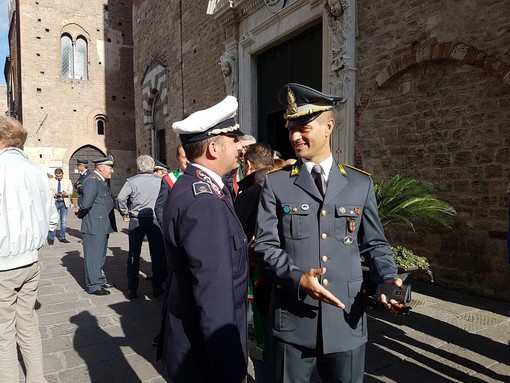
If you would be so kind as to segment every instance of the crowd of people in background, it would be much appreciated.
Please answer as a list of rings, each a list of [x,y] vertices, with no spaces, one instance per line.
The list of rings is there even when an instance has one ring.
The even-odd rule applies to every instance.
[[[299,84],[283,86],[278,98],[286,110],[284,118],[297,159],[284,159],[269,145],[243,133],[235,119],[239,105],[235,97],[229,95],[221,102],[172,125],[181,142],[176,149],[177,170],[170,171],[167,166],[148,155],[137,157],[137,174],[127,179],[116,199],[112,196],[108,182],[114,173],[114,160],[111,155],[90,161],[83,159],[78,160],[79,180],[73,185],[79,195],[77,215],[81,222],[86,290],[91,295],[104,296],[117,286],[104,274],[109,234],[116,231],[115,210],[128,223],[127,298],[137,299],[142,245],[145,237],[148,241],[152,272],[152,297],[164,296],[161,332],[153,339],[166,376],[173,382],[242,382],[246,377],[249,356],[253,360],[256,382],[308,382],[314,366],[325,382],[359,382],[363,381],[366,339],[366,317],[359,297],[362,292],[362,277],[359,256],[361,251],[372,266],[374,282],[401,285],[378,215],[370,176],[357,169],[337,163],[332,157],[330,141],[334,128],[333,106],[341,97],[326,94]],[[33,204],[16,203],[16,209],[30,208],[39,219],[29,223],[19,221],[24,215],[6,208],[5,200],[0,202],[2,224],[18,223],[28,229],[9,233],[11,238],[0,243],[0,382],[17,382],[16,342],[22,346],[28,381],[42,381],[41,346],[34,306],[39,274],[36,251],[46,242],[52,246],[56,237],[56,225],[60,224],[59,241],[67,244],[66,223],[73,186],[59,167],[49,183],[44,173],[28,160],[22,150],[26,132],[16,120],[0,117],[0,151],[3,198],[10,198],[15,189],[4,181],[12,163],[19,167],[15,179],[27,178],[31,189],[12,198],[37,198]],[[6,316],[16,317],[21,326],[4,325]]]

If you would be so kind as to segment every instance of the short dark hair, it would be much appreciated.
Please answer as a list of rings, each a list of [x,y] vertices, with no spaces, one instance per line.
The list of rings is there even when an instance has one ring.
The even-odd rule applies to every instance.
[[[58,174],[63,174],[63,172],[62,168],[59,168],[55,169],[54,173],[55,175]]]
[[[187,159],[191,162],[195,161],[198,158],[204,154],[205,150],[209,144],[213,141],[220,139],[222,135],[218,136],[215,136],[211,138],[201,141],[192,143],[182,144],[183,148],[186,154]]]
[[[274,150],[268,144],[264,143],[256,143],[247,147],[247,150],[244,156],[245,161],[249,161],[253,164],[256,169],[269,166],[274,167]]]

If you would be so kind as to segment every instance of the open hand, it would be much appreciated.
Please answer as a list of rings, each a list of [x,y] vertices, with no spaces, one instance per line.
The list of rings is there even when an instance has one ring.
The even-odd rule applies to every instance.
[[[320,284],[318,278],[326,273],[326,268],[321,268],[319,269],[311,269],[304,273],[303,274],[300,280],[300,290],[315,299],[342,309],[344,309],[345,305],[329,291]]]

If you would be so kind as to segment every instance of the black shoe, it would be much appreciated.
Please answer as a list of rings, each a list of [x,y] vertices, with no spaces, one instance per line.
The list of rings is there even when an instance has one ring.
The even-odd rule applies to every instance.
[[[144,278],[148,281],[152,281],[153,277],[153,275],[149,275]]]
[[[70,241],[65,238],[64,239],[60,239],[58,240],[62,243],[70,243]]]
[[[156,286],[158,287],[153,287],[153,297],[157,297],[163,294],[163,290],[161,286]]]
[[[48,246],[49,245],[53,245],[54,244],[54,240],[52,239],[47,239]]]
[[[153,338],[152,343],[153,346],[158,346],[158,345],[160,338],[160,333],[159,333]]]
[[[137,297],[137,292],[134,290],[129,290],[128,294],[128,298],[131,299],[136,299]]]
[[[111,294],[109,293],[111,292],[105,289],[101,288],[102,289],[96,290],[89,294],[91,294],[101,296],[107,295]]]
[[[114,288],[117,286],[113,283],[108,283],[108,282],[104,284],[101,287],[105,289]]]

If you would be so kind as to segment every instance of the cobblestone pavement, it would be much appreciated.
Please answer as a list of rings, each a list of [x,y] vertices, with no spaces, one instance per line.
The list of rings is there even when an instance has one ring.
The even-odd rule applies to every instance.
[[[117,216],[119,231],[110,236],[105,272],[109,281],[118,284],[109,296],[93,296],[84,292],[84,276],[81,239],[78,219],[70,215],[68,219],[68,245],[56,241],[53,246],[44,246],[39,253],[42,270],[38,301],[38,310],[43,346],[45,375],[48,381],[66,383],[163,382],[159,364],[154,364],[155,349],[150,342],[159,329],[162,297],[153,298],[150,282],[145,280],[145,275],[150,274],[150,261],[146,242],[142,252],[139,298],[131,301],[127,299],[126,263],[128,247],[126,224]],[[408,317],[397,317],[369,309],[369,344],[367,348],[367,372],[365,382],[410,382],[416,383],[445,382],[510,382],[510,304],[471,296],[412,281],[413,289],[412,311]],[[320,378],[314,377],[312,382],[320,382]]]

